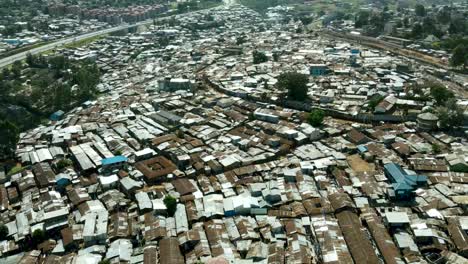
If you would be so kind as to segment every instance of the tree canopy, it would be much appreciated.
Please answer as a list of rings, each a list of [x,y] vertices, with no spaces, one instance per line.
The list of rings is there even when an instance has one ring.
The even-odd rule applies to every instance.
[[[430,90],[431,95],[436,102],[437,105],[443,105],[448,99],[453,98],[455,97],[454,93],[450,91],[446,88],[443,86],[437,84],[433,84],[433,85]]]
[[[294,72],[289,72],[281,74],[278,78],[278,88],[288,91],[288,96],[292,99],[300,101],[306,100],[307,96],[308,89],[307,85],[309,80],[307,75]]]
[[[323,122],[325,116],[325,112],[323,110],[319,109],[315,109],[310,112],[308,116],[308,121],[312,126],[317,127],[321,126]]]
[[[253,64],[258,64],[263,63],[268,61],[268,58],[264,52],[260,52],[255,50],[254,52],[253,50]]]
[[[450,62],[452,66],[459,66],[463,65],[465,68],[468,64],[468,46],[467,46],[463,44],[459,44],[453,51],[453,53]]]
[[[463,124],[464,116],[463,109],[456,104],[456,100],[455,98],[451,98],[446,101],[446,102],[444,106],[438,107],[436,113],[439,119],[439,127],[444,130],[448,130],[453,128],[454,127],[460,126]]]
[[[167,212],[169,216],[174,216],[175,213],[177,208],[177,202],[175,198],[169,195],[167,195],[164,199],[163,201],[167,209]]]
[[[63,169],[73,165],[73,162],[71,160],[67,159],[63,159],[59,160],[56,164],[56,166],[59,171],[63,170]]]
[[[3,240],[5,240],[9,233],[8,227],[6,225],[2,224],[0,224],[0,241]]]
[[[16,143],[18,142],[19,138],[19,130],[17,126],[8,120],[1,118],[0,119],[0,158],[5,157],[9,157],[13,155],[16,147]]]
[[[45,240],[47,239],[46,233],[41,229],[37,229],[33,232],[32,237],[33,242],[36,244],[36,245],[41,243]]]
[[[355,26],[356,28],[360,28],[366,25],[368,25],[370,14],[368,11],[360,11],[356,17],[355,22]]]
[[[415,12],[417,16],[424,16],[426,15],[426,11],[424,6],[420,4],[417,4],[415,8]]]

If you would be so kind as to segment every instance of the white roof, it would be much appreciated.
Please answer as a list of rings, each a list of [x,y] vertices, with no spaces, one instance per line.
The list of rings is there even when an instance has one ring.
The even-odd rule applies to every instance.
[[[115,174],[108,176],[100,176],[98,177],[99,181],[102,186],[106,186],[110,185],[119,181],[119,179],[117,175]]]
[[[389,223],[409,223],[410,221],[408,216],[406,212],[388,212],[384,214],[386,218]]]

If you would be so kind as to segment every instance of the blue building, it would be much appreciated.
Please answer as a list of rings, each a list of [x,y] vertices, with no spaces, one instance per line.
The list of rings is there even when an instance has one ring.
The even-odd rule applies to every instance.
[[[59,110],[57,111],[52,114],[51,115],[49,118],[51,121],[58,121],[62,119],[64,115],[64,112],[61,110]]]
[[[357,148],[358,152],[361,154],[368,152],[368,150],[367,146],[363,145],[358,145]]]
[[[314,65],[310,65],[310,74],[313,76],[322,76],[328,73],[328,67],[324,64],[312,64]]]
[[[384,166],[384,170],[385,174],[389,179],[392,183],[393,188],[395,197],[398,200],[411,200],[414,196],[414,190],[418,188],[427,184],[427,176],[421,175],[410,175],[399,165],[395,163],[390,163],[385,165]]]
[[[128,161],[128,158],[124,156],[117,156],[109,158],[103,159],[102,160],[101,162],[102,166],[102,170],[105,171],[111,171],[121,169],[125,167]]]
[[[63,173],[59,173],[61,174],[56,175],[55,180],[57,187],[57,188],[62,189],[64,189],[67,185],[71,184],[72,178],[69,174]]]

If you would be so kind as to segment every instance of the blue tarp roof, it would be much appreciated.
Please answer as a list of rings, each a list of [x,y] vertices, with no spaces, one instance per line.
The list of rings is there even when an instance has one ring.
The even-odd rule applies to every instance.
[[[110,158],[102,159],[102,166],[109,165],[122,162],[126,162],[128,161],[127,157],[123,156],[117,156]]]
[[[359,145],[357,148],[359,152],[363,153],[368,151],[368,148],[367,147],[363,145]]]
[[[395,189],[403,189],[408,190],[406,189],[412,188],[419,183],[423,183],[427,182],[427,176],[421,175],[408,175],[406,171],[402,170],[404,169],[399,165],[395,163],[384,164],[384,168],[387,174],[393,179],[390,180],[394,183],[393,185]]]
[[[57,111],[51,114],[49,118],[53,121],[57,121],[64,115],[64,111],[60,110]]]

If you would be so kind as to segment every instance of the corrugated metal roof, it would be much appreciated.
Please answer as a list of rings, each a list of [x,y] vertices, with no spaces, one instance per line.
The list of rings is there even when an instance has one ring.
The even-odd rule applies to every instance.
[[[115,156],[110,158],[102,159],[102,166],[109,165],[122,162],[126,162],[128,161],[127,157],[123,156]]]

